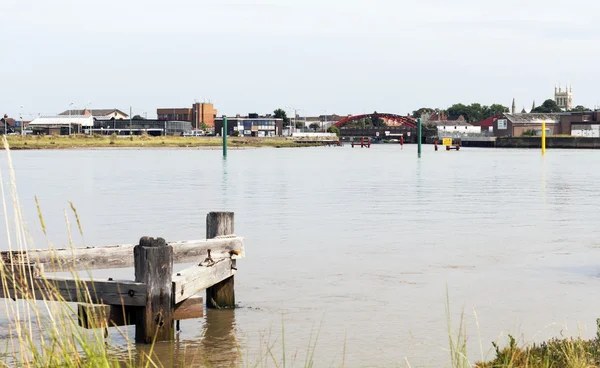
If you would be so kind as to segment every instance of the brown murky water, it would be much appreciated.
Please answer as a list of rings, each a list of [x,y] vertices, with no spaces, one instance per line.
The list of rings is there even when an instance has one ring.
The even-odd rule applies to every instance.
[[[434,151],[426,145],[422,159],[417,161],[416,147],[380,146],[361,149],[344,148],[264,149],[231,151],[227,162],[222,162],[219,151],[151,150],[29,151],[13,152],[21,201],[34,239],[44,245],[32,196],[39,196],[51,239],[56,245],[68,243],[63,213],[69,199],[75,203],[83,222],[85,239],[77,238],[78,244],[96,245],[135,242],[143,235],[162,236],[169,240],[203,238],[205,213],[216,210],[231,210],[236,212],[236,233],[247,238],[247,258],[237,263],[236,290],[240,308],[233,311],[208,311],[203,319],[182,322],[182,331],[174,345],[166,344],[157,347],[166,367],[181,359],[192,365],[231,366],[260,362],[272,364],[269,348],[278,362],[285,347],[287,365],[303,366],[309,345],[315,346],[315,366],[339,366],[344,358],[348,367],[373,366],[448,366],[448,338],[445,305],[447,287],[455,327],[464,309],[469,338],[469,358],[491,357],[491,341],[503,341],[508,332],[529,342],[562,333],[577,335],[579,323],[585,337],[594,335],[600,297],[600,213],[600,151],[549,151],[544,159],[537,150],[464,149],[459,152]],[[94,273],[99,277],[133,278],[133,270],[107,270]]]

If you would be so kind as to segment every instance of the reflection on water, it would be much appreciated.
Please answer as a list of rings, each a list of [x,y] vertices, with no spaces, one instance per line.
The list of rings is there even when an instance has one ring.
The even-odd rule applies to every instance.
[[[134,243],[143,235],[160,236],[170,241],[203,238],[206,212],[224,210],[235,212],[235,233],[246,238],[247,258],[239,261],[236,279],[236,301],[245,307],[232,311],[208,311],[203,319],[182,321],[176,345],[157,346],[161,360],[212,361],[214,366],[240,363],[237,342],[251,365],[265,353],[263,336],[269,335],[276,357],[281,357],[282,319],[284,315],[286,352],[303,358],[316,327],[322,323],[314,357],[316,366],[340,365],[345,346],[347,366],[396,366],[408,359],[412,367],[447,365],[447,337],[444,307],[447,284],[455,321],[464,305],[472,360],[479,359],[479,342],[486,353],[500,334],[510,333],[537,340],[558,334],[565,323],[581,322],[586,337],[595,334],[596,303],[600,296],[600,249],[599,245],[600,171],[600,151],[550,150],[542,160],[539,150],[462,149],[458,151],[436,151],[425,145],[421,159],[417,160],[416,146],[376,145],[369,149],[327,148],[231,150],[226,161],[219,150],[128,150],[22,151],[13,153],[24,214],[36,244],[46,244],[35,209],[34,195],[38,195],[50,239],[57,245],[69,244],[62,210],[72,201],[77,207],[88,245]],[[94,271],[95,276],[133,279],[133,270]],[[74,227],[75,244],[85,245]],[[476,309],[479,324],[467,313]]]
[[[240,365],[241,354],[244,349],[239,343],[235,335],[235,312],[231,310],[219,310],[207,309],[205,314],[201,337],[195,341],[181,340],[181,334],[177,334],[175,342],[171,343],[158,343],[153,347],[146,345],[137,345],[138,353],[144,353],[151,356],[155,363],[159,362],[164,367],[180,366],[185,367],[236,367]],[[197,328],[197,324],[183,320],[180,324],[183,335],[187,328]]]

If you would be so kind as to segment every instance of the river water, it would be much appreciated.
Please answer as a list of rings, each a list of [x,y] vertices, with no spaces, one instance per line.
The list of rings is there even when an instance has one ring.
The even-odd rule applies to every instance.
[[[16,151],[12,153],[21,201],[30,232],[37,244],[45,244],[33,198],[38,196],[51,240],[56,246],[68,244],[64,213],[70,199],[78,209],[84,231],[83,239],[70,219],[77,246],[134,243],[143,235],[161,236],[169,240],[203,239],[206,212],[224,210],[235,211],[236,233],[246,238],[246,258],[237,262],[236,297],[240,307],[234,311],[208,311],[203,319],[183,321],[175,356],[189,364],[221,366],[274,362],[266,355],[270,348],[278,362],[285,347],[287,365],[303,366],[309,345],[314,347],[315,366],[397,366],[428,367],[449,366],[446,298],[450,301],[450,316],[455,329],[464,311],[470,359],[492,358],[491,341],[504,342],[509,332],[523,342],[536,341],[560,334],[594,336],[600,296],[600,243],[598,225],[600,218],[600,151],[551,150],[542,158],[538,150],[510,150],[463,148],[460,152],[433,151],[432,146],[424,146],[423,158],[417,159],[416,146],[376,145],[369,149],[352,148],[256,149],[230,151],[226,162],[216,150],[98,150]],[[96,276],[134,279],[132,269],[95,272]],[[168,345],[157,347],[165,366],[170,366],[174,348]],[[5,178],[6,161],[3,155],[2,166]]]

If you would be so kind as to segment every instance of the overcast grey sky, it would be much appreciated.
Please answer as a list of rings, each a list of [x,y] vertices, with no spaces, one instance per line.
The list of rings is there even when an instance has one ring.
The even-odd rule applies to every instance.
[[[117,108],[154,117],[158,107],[188,107],[196,100],[212,100],[220,114],[268,113],[279,107],[293,107],[312,115],[327,113],[345,114],[378,111],[404,114],[423,106],[444,108],[456,102],[509,105],[515,96],[519,109],[552,97],[555,83],[572,83],[574,91],[574,103],[589,106],[600,105],[600,20],[600,0],[505,0],[499,1],[477,0],[395,0],[278,0],[159,0],[0,0],[0,44],[2,48],[0,67],[0,112],[18,116],[21,104],[26,115],[54,114],[66,109],[71,102],[81,108],[90,100],[92,108]]]

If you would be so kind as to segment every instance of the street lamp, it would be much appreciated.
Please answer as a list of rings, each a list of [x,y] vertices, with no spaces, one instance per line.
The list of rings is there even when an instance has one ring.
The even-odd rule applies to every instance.
[[[89,108],[87,107],[91,106],[92,101],[88,101],[85,106],[84,109],[84,110],[88,110],[89,113],[92,118],[92,127],[91,125],[88,129],[89,133],[90,136],[92,133],[93,123],[94,123],[92,111],[87,109]],[[80,132],[81,134],[81,131]]]
[[[21,134],[22,136],[24,132],[23,128],[23,110],[24,106],[22,105],[20,105],[20,110],[19,117],[21,128]]]
[[[71,134],[71,108],[74,104],[75,103],[70,103],[69,106],[69,129],[68,133],[70,137]]]

